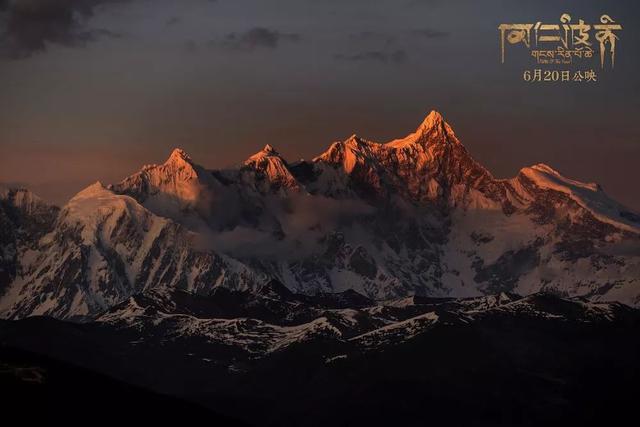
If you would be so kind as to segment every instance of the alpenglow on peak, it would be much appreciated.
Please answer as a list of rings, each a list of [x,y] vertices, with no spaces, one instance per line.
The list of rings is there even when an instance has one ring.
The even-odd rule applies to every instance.
[[[179,148],[175,148],[167,160],[166,163],[177,162],[186,162],[191,163],[192,159],[191,158],[183,149]]]

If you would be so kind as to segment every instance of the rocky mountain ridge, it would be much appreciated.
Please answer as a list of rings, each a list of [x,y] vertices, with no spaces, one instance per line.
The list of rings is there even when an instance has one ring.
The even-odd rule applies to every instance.
[[[221,288],[236,291],[256,291],[273,279],[294,293],[312,295],[354,291],[374,300],[421,296],[444,297],[473,297],[504,292],[526,295],[542,291],[570,297],[580,296],[596,301],[619,301],[634,306],[640,305],[640,217],[608,197],[599,186],[568,179],[545,164],[523,169],[513,179],[497,179],[471,157],[442,116],[433,110],[410,136],[381,144],[354,136],[334,144],[313,160],[288,163],[270,144],[234,169],[210,170],[196,164],[183,150],[175,149],[163,165],[149,165],[115,185],[94,184],[76,195],[60,211],[21,209],[13,227],[29,237],[25,242],[6,237],[17,249],[6,251],[0,312],[3,317],[16,318],[44,314],[61,318],[90,319],[142,292],[179,290],[203,296],[213,295]],[[31,221],[41,224],[37,233],[22,225]],[[7,194],[3,195],[3,207],[13,203]]]

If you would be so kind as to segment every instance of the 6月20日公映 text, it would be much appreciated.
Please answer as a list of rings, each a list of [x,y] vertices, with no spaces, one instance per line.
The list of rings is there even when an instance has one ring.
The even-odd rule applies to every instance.
[[[531,83],[542,82],[555,82],[578,83],[594,83],[598,81],[598,75],[596,71],[592,69],[580,70],[545,70],[538,68],[534,69],[527,69],[523,71],[522,78],[523,81]]]

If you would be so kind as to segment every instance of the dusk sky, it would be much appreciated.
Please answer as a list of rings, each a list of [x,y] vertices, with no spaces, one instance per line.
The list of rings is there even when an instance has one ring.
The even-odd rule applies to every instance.
[[[0,183],[26,186],[59,205],[91,182],[115,183],[148,163],[162,163],[174,146],[184,148],[197,163],[212,169],[236,165],[269,142],[290,161],[317,156],[333,142],[355,133],[365,138],[382,142],[411,133],[431,109],[440,111],[472,155],[498,177],[513,177],[520,168],[544,161],[572,179],[599,182],[612,197],[640,211],[640,117],[639,84],[640,7],[636,1],[359,0],[0,0]],[[509,46],[506,63],[500,64],[499,23],[557,23],[564,12],[593,24],[605,13],[624,26],[616,46],[615,69],[600,70],[597,59],[589,64],[600,73],[596,83],[527,83],[522,80],[522,46]]]

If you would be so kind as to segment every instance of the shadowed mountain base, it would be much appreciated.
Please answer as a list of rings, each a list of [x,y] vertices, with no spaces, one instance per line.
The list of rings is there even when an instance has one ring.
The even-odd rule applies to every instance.
[[[303,335],[275,350],[241,341],[241,337],[254,335],[259,342],[272,339],[258,319],[234,327],[256,327],[255,331],[225,329],[222,343],[214,337],[216,329],[198,329],[201,319],[189,316],[190,332],[175,336],[161,318],[186,315],[165,313],[148,301],[142,317],[127,323],[108,320],[80,325],[42,317],[0,323],[3,366],[29,366],[22,376],[3,372],[3,386],[11,389],[11,400],[25,407],[25,402],[65,408],[47,413],[48,421],[68,420],[69,412],[108,412],[107,417],[131,409],[148,417],[196,420],[201,417],[209,423],[219,419],[185,400],[257,426],[378,426],[468,425],[472,426],[619,425],[635,411],[635,399],[640,377],[639,311],[617,304],[599,306],[543,294],[523,298],[504,294],[496,297],[466,300],[415,298],[386,305],[357,309],[364,313],[409,318],[380,328],[361,320],[368,332],[348,338],[348,328],[341,336],[318,332],[314,335]],[[253,315],[270,319],[278,301],[270,291],[268,302],[236,294],[234,304],[251,306]],[[327,305],[324,297],[299,305],[296,294],[287,294],[283,305],[300,313]],[[183,296],[177,311],[219,312],[217,307]],[[181,399],[173,401],[84,370],[91,369]],[[349,295],[338,298],[343,309],[351,299],[361,306],[366,300]],[[84,369],[51,361],[51,357],[79,365]],[[43,385],[32,381],[44,369]]]

